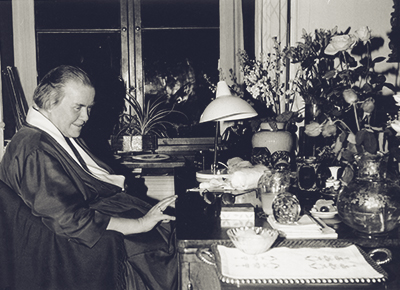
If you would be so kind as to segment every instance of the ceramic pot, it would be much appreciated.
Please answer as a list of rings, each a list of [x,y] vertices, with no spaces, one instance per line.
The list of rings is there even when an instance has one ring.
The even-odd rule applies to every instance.
[[[125,152],[134,152],[151,151],[156,149],[157,140],[155,136],[147,135],[139,135],[135,136],[123,136],[122,149]]]
[[[338,212],[344,223],[351,227],[362,235],[371,238],[378,236],[383,235],[397,227],[400,219],[400,187],[394,182],[385,178],[384,167],[385,158],[377,155],[365,155],[357,162],[357,177],[353,180],[338,194],[337,205]]]
[[[253,152],[257,151],[258,152],[261,150],[256,148],[267,148],[269,152],[266,154],[270,162],[270,164],[264,164],[275,166],[283,163],[288,165],[290,161],[290,154],[293,149],[293,145],[294,141],[291,133],[283,130],[274,131],[269,127],[268,123],[262,123],[260,126],[260,130],[253,135],[251,141],[253,149]]]

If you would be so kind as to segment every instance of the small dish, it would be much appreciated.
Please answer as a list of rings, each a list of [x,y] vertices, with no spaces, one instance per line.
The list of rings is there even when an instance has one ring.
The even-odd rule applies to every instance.
[[[311,216],[317,217],[323,219],[331,219],[335,217],[335,215],[339,212],[335,211],[330,212],[326,212],[316,211],[314,208],[309,212],[313,215]]]
[[[259,227],[241,227],[237,228],[232,228],[227,230],[228,235],[235,247],[247,254],[251,255],[255,255],[263,253],[270,249],[273,244],[279,235],[278,231],[274,229],[270,229]]]
[[[338,212],[333,200],[318,199],[312,209],[311,208],[310,213],[315,217],[317,217],[323,219],[331,219],[335,217],[335,216]]]

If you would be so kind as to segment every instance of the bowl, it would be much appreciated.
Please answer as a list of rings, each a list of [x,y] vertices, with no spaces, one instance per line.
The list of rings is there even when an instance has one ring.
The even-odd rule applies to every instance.
[[[311,214],[315,217],[321,218],[324,219],[330,219],[335,217],[335,216],[338,212],[333,200],[318,199],[310,211]]]
[[[273,244],[277,238],[279,234],[278,230],[272,229],[268,229],[260,227],[241,227],[237,228],[232,228],[227,230],[227,233],[234,246],[243,252],[250,255],[255,255],[263,253],[270,249]]]

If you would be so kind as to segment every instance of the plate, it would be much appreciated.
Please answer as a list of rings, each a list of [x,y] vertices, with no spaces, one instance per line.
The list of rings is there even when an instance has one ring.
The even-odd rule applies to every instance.
[[[161,161],[166,160],[170,158],[170,156],[165,154],[145,154],[141,155],[131,156],[132,159],[142,161],[149,161],[151,162],[156,161]]]

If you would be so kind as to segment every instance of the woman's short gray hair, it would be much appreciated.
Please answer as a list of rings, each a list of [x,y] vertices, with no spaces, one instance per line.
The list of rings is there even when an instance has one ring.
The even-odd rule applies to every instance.
[[[87,86],[94,87],[89,77],[86,72],[79,68],[74,66],[66,65],[62,65],[53,69],[44,76],[37,87],[34,92],[33,99],[34,103],[41,109],[49,110],[59,103],[63,99],[64,95],[64,88],[67,83],[72,81],[81,83]]]

